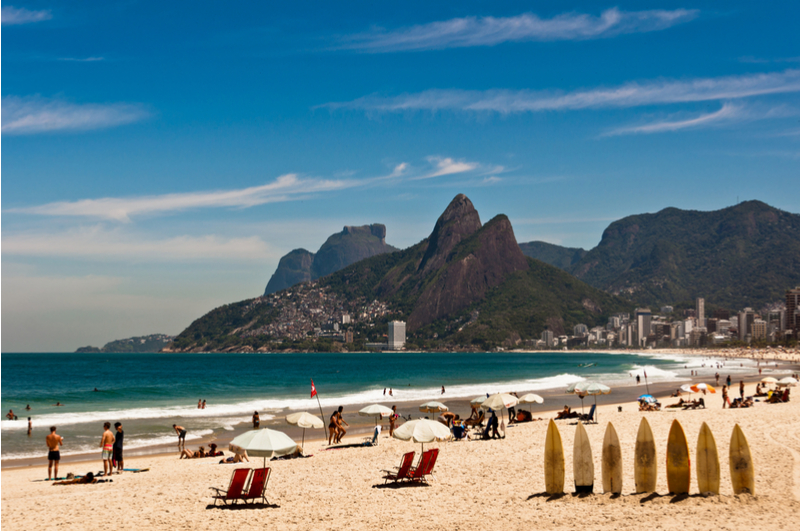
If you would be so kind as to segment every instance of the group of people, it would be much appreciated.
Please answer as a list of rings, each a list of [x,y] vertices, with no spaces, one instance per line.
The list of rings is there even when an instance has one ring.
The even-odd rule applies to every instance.
[[[215,443],[211,443],[207,452],[203,446],[199,447],[198,451],[193,452],[190,450],[184,448],[181,453],[179,459],[186,459],[201,458],[223,456],[225,452],[217,451],[217,446]]]
[[[101,449],[101,455],[103,463],[103,474],[106,476],[113,475],[115,465],[117,469],[117,474],[121,474],[124,469],[123,456],[123,450],[124,432],[121,422],[114,423],[115,432],[110,431],[111,426],[110,422],[105,422],[103,426],[103,431],[99,445]],[[60,449],[64,442],[64,438],[57,433],[57,426],[50,426],[50,433],[46,438],[46,444],[48,448],[48,480],[58,478],[58,470],[60,459]]]
[[[199,398],[198,402],[197,409],[205,409],[206,407],[206,400],[200,400]]]
[[[343,410],[343,406],[339,406],[337,410],[332,413],[328,427],[329,430],[328,445],[340,443],[342,438],[347,432],[344,426],[350,426],[344,419],[342,414]],[[394,431],[390,427],[390,431]]]

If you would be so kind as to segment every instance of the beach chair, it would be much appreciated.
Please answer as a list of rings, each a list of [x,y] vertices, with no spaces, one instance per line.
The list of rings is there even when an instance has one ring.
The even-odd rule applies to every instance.
[[[258,500],[263,500],[264,503],[269,503],[265,496],[266,488],[271,474],[271,470],[268,466],[267,468],[254,469],[252,475],[247,493],[242,495],[242,499],[246,504],[250,500],[253,504]]]
[[[379,440],[379,436],[382,430],[381,426],[375,426],[372,437],[367,437],[363,439],[365,439],[364,446],[378,446]]]
[[[388,473],[382,477],[387,483],[390,480],[394,482],[409,479],[409,473],[411,469],[415,452],[413,451],[403,455],[401,459],[401,464],[397,469],[397,471],[389,470],[385,470],[381,471]]]
[[[412,469],[409,481],[416,481],[427,482],[427,477],[429,476],[436,479],[432,472],[438,457],[439,449],[432,449],[424,452],[420,458],[420,462],[416,468]]]
[[[577,420],[587,423],[598,423],[595,419],[596,404],[593,404],[590,409],[589,413],[585,415],[580,415]]]
[[[242,499],[242,494],[251,472],[251,468],[240,468],[234,470],[231,479],[229,486],[227,490],[221,489],[214,487],[209,487],[217,493],[212,496],[215,500],[214,504],[221,500],[227,506],[229,502],[233,504]]]

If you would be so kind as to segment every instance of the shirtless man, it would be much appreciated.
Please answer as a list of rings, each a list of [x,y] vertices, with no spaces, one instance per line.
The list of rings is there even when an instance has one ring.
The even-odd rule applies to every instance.
[[[6,417],[10,420],[15,420],[16,417],[12,410],[9,410],[9,413],[6,414]]]
[[[58,477],[58,466],[60,459],[60,446],[63,445],[63,437],[56,434],[56,426],[52,426],[50,429],[50,433],[46,438],[46,443],[49,449],[48,456],[48,480]],[[54,466],[54,475],[50,474]]]
[[[186,430],[184,427],[173,424],[173,428],[178,435],[178,449],[185,449],[185,442]]]
[[[102,449],[102,456],[104,471],[104,476],[110,476],[113,472],[112,460],[113,456],[113,447],[115,440],[114,434],[110,431],[111,423],[106,421],[103,426],[104,428],[103,434],[101,438],[100,446]]]

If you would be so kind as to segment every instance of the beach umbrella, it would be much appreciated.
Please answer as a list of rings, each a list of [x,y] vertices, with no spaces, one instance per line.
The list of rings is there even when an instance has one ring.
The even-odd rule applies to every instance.
[[[485,409],[497,409],[508,408],[514,406],[519,402],[518,398],[509,394],[499,393],[490,396],[482,402],[481,407]]]
[[[358,413],[361,417],[362,416],[374,417],[377,427],[378,419],[388,417],[394,413],[390,408],[377,404],[372,404],[361,409]]]
[[[782,386],[793,387],[798,383],[798,380],[792,377],[788,376],[777,382],[777,384]]]
[[[767,376],[769,377],[765,377],[760,380],[761,383],[769,384],[773,384],[778,383],[778,379],[774,378],[775,377]]]
[[[585,382],[575,382],[569,386],[566,390],[566,394],[574,394],[578,396],[581,400],[581,405],[582,415],[584,411],[583,404],[583,400],[587,394],[583,393],[578,387],[580,384]]]
[[[304,446],[304,435],[307,428],[319,429],[324,427],[323,421],[319,418],[307,412],[298,412],[286,416],[286,420],[290,425],[294,425],[303,428],[303,436],[301,446]]]
[[[680,389],[681,392],[690,393],[690,394],[695,392],[692,388],[690,384],[685,384],[681,386]]]
[[[703,390],[705,390],[713,394],[716,393],[715,388],[705,383],[701,383],[691,386],[691,388],[696,392],[700,392]]]
[[[437,401],[431,401],[423,404],[419,406],[419,412],[432,413],[439,412],[448,411],[448,407],[442,403]]]
[[[394,430],[393,437],[401,440],[414,442],[422,444],[422,451],[424,451],[424,443],[428,443],[445,440],[451,437],[451,433],[449,428],[437,421],[433,421],[426,419],[415,419],[407,422]]]
[[[649,403],[653,403],[658,402],[656,398],[649,394],[644,394],[646,395],[641,395],[638,399],[638,401],[643,401]]]
[[[530,393],[519,398],[519,404],[532,404],[536,403],[538,404],[542,404],[544,400],[541,396],[536,394]]]
[[[608,394],[611,392],[611,388],[603,384],[596,382],[590,382],[582,382],[584,385],[579,386],[579,388],[583,394],[589,395],[595,397],[595,419],[597,420],[599,416],[597,410],[597,396],[603,394]]]
[[[473,405],[479,405],[483,403],[488,397],[486,396],[480,396],[475,398],[469,402]]]
[[[248,456],[264,458],[264,467],[267,458],[289,455],[297,450],[297,444],[289,437],[285,433],[275,430],[264,428],[265,429],[252,430],[238,436],[231,441],[229,445],[229,450],[235,453],[240,454],[246,452]]]

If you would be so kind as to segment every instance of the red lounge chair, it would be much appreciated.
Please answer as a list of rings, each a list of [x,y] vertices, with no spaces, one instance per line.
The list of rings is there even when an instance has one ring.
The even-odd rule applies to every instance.
[[[265,496],[265,492],[271,473],[271,468],[262,468],[260,469],[254,469],[250,482],[250,485],[247,493],[242,495],[242,499],[246,504],[249,500],[254,503],[258,500],[263,500],[264,503],[269,503]]]
[[[410,472],[415,452],[413,451],[403,455],[401,461],[400,467],[396,471],[382,470],[388,473],[382,478],[385,479],[385,483],[390,480],[394,482],[400,481],[406,479],[410,479]]]
[[[243,499],[242,494],[251,471],[251,468],[241,468],[233,471],[228,490],[225,490],[214,487],[209,487],[217,493],[212,496],[215,500],[214,504],[216,505],[217,501],[220,500],[227,506],[229,502],[234,505],[238,500]]]
[[[420,459],[420,462],[417,467],[413,469],[409,479],[412,481],[418,481],[427,482],[427,476],[435,477],[432,473],[434,467],[439,453],[439,449],[432,449],[423,453]]]

